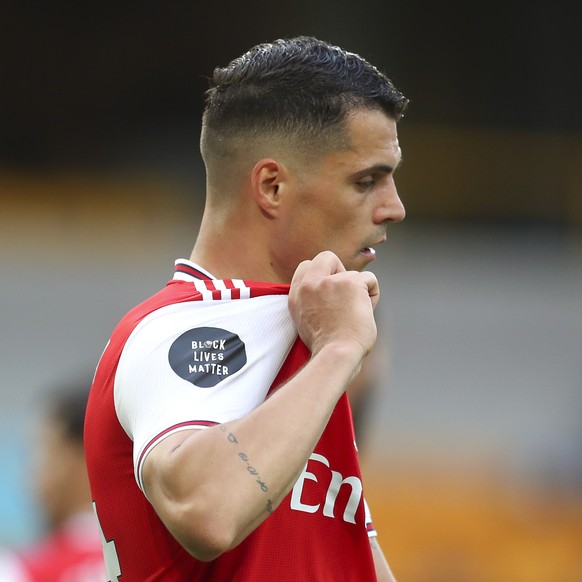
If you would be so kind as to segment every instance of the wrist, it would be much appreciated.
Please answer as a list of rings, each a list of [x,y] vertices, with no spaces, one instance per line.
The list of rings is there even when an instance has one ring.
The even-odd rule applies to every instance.
[[[350,374],[350,381],[359,371],[363,361],[367,354],[366,349],[358,342],[354,340],[334,340],[325,344],[316,352],[313,355],[331,370],[343,371]]]

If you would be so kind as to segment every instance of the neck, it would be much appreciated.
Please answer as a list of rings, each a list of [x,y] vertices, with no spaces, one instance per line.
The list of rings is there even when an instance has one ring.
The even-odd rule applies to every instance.
[[[205,212],[200,228],[199,234],[190,259],[219,279],[236,279],[289,283],[285,276],[280,273],[270,255],[269,224],[265,224],[265,217],[255,217],[233,212],[228,216],[221,216],[215,212],[211,213]]]

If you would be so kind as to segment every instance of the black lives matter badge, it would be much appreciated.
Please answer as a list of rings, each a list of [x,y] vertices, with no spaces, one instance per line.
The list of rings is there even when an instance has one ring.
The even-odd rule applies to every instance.
[[[238,335],[220,328],[210,327],[202,327],[189,330],[178,337],[171,345],[168,356],[170,366],[178,376],[200,388],[211,388],[238,371],[247,363],[245,345]]]

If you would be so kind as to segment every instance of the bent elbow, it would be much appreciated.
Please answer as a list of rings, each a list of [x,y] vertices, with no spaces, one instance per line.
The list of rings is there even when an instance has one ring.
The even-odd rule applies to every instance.
[[[170,531],[180,544],[196,559],[205,562],[213,561],[234,547],[237,536],[230,524],[221,523],[212,516],[195,516],[189,515],[187,519],[182,519],[180,525],[170,529]]]
[[[191,555],[198,560],[204,562],[209,562],[218,558],[226,552],[231,549],[232,545],[225,540],[219,539],[213,539],[208,536],[204,536],[204,539],[190,540],[184,546]]]

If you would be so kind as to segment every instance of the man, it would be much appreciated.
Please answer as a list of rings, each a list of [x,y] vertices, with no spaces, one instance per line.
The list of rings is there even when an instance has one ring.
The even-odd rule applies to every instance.
[[[379,71],[358,56],[312,38],[302,37],[260,45],[213,74],[203,119],[201,150],[207,172],[207,199],[199,233],[190,260],[177,260],[174,278],[163,290],[130,312],[116,328],[98,366],[86,417],[86,450],[95,510],[101,526],[109,580],[142,582],[146,580],[287,581],[394,580],[376,540],[363,495],[346,389],[375,343],[376,333],[373,311],[379,296],[377,279],[364,269],[375,257],[374,247],[385,240],[387,225],[405,217],[393,178],[401,157],[395,126],[408,102]]]
[[[103,580],[105,571],[98,528],[91,507],[91,499],[83,449],[83,426],[88,393],[88,383],[63,388],[52,394],[38,439],[38,461],[34,477],[37,496],[47,523],[48,534],[36,543],[17,553],[6,553],[0,556],[0,580],[8,582],[99,582]]]

